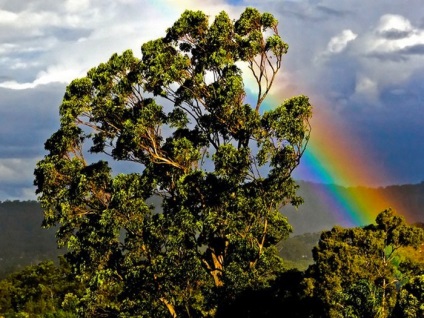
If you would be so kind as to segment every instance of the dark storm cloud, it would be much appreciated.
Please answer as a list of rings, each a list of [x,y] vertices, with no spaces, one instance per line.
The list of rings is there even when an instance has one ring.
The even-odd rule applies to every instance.
[[[33,172],[37,161],[45,154],[44,149],[44,143],[47,139],[58,127],[58,109],[64,90],[64,85],[52,84],[48,85],[41,85],[34,89],[22,90],[13,90],[0,88],[0,116],[1,120],[0,131],[0,200],[13,199],[35,199],[35,194],[33,185]]]
[[[340,18],[341,18],[353,13],[349,10],[336,10],[332,8],[322,5],[318,5],[316,8],[317,10],[322,12],[328,16],[332,16]]]
[[[390,52],[371,52],[365,55],[368,58],[374,59],[378,60],[383,63],[386,62],[394,62],[398,63],[401,62],[405,62],[409,60],[408,56],[404,54],[399,54],[402,52],[397,51],[394,51]]]
[[[424,55],[424,44],[416,44],[418,45],[408,46],[401,50],[401,53],[409,55]]]
[[[325,66],[319,73],[321,79],[314,80],[316,89],[317,87],[322,97],[326,97],[327,99],[339,101],[347,99],[355,93],[356,82],[357,80],[356,71],[359,67],[358,60],[346,58],[346,56],[342,54],[338,54],[326,59]]]
[[[412,31],[408,31],[393,29],[389,29],[391,30],[386,30],[379,33],[380,36],[386,39],[391,40],[396,40],[406,38],[412,35]]]
[[[388,85],[381,93],[381,99],[384,104],[387,105],[386,109],[390,109],[394,112],[406,112],[407,120],[416,124],[423,123],[424,117],[423,107],[424,105],[424,72],[418,68],[409,78],[408,80],[399,85]]]
[[[380,106],[363,100],[359,103],[352,101],[345,106],[341,111],[352,134],[362,141],[364,148],[368,150],[367,154],[372,160],[382,167],[387,174],[387,184],[419,183],[424,180],[424,172],[422,161],[424,154],[423,140],[424,114],[423,110],[424,100],[424,72],[416,71],[403,83],[392,84],[385,87],[379,93]]]
[[[33,194],[35,191],[35,187],[32,186],[26,183],[18,184],[10,184],[2,182],[0,184],[0,201],[13,200],[31,199],[35,199],[35,194]]]
[[[409,60],[410,60],[411,56],[420,55],[424,55],[424,44],[417,44],[415,45],[407,46],[403,48],[396,51],[390,52],[373,52],[367,55],[368,57],[377,59],[383,62],[391,61],[392,62],[405,62]]]
[[[282,4],[275,9],[280,10],[285,13],[282,16],[285,18],[290,16],[298,19],[302,21],[318,22],[323,21],[329,18],[342,18],[352,13],[348,10],[341,9],[341,10],[336,9],[320,4],[312,4],[305,1],[289,1]]]
[[[33,173],[36,163],[44,154],[44,143],[59,126],[58,108],[67,83],[74,78],[83,76],[88,69],[107,59],[114,52],[120,52],[131,47],[136,54],[142,42],[140,37],[156,37],[170,22],[164,23],[168,17],[159,15],[156,8],[146,1],[118,0],[114,1],[86,0],[67,0],[59,3],[53,0],[11,1],[0,0],[0,200],[15,198],[22,199],[34,198]]]
[[[392,174],[390,183],[418,182],[424,179],[424,166],[417,161],[424,156],[422,144],[424,138],[423,97],[424,52],[422,0],[396,1],[378,0],[371,1],[361,0],[356,2],[335,0],[251,1],[246,0],[242,3],[275,14],[280,22],[280,34],[290,47],[278,79],[285,78],[296,94],[301,93],[311,96],[312,101],[322,98],[326,101],[325,106],[345,120],[346,129],[362,139],[371,156],[380,161]],[[33,198],[32,173],[36,161],[44,155],[43,143],[58,127],[58,108],[67,82],[76,77],[83,76],[88,69],[107,59],[112,53],[131,48],[137,55],[141,43],[148,39],[163,35],[163,31],[178,18],[174,2],[163,0],[161,9],[155,8],[154,2],[123,0],[116,1],[84,0],[64,1],[60,5],[54,0],[0,0],[0,7],[11,21],[1,20],[0,31],[0,200],[10,197]],[[232,7],[213,0],[201,2],[187,1],[187,7],[203,10],[211,15]],[[234,2],[241,11],[240,1]],[[230,12],[235,19],[237,14]]]
[[[43,154],[43,147],[44,141],[58,128],[58,109],[64,89],[63,85],[52,84],[52,85],[39,86],[37,89],[23,90],[13,90],[0,88],[0,116],[1,120],[0,131],[0,158],[33,158]]]
[[[328,108],[341,119],[346,130],[352,134],[352,138],[362,140],[364,148],[372,160],[383,167],[387,174],[385,185],[392,183],[414,183],[424,181],[424,167],[421,162],[424,155],[424,149],[422,145],[424,138],[424,101],[423,94],[424,72],[424,34],[422,24],[422,1],[408,1],[408,7],[401,1],[357,1],[353,7],[351,2],[334,0],[312,1],[307,0],[276,4],[275,8],[282,23],[281,33],[290,46],[289,52],[285,59],[285,69],[302,88],[304,93],[312,97],[312,101],[324,98],[325,102],[316,106]],[[358,37],[342,42],[342,33],[347,30]],[[340,45],[336,51],[330,44],[332,40]]]

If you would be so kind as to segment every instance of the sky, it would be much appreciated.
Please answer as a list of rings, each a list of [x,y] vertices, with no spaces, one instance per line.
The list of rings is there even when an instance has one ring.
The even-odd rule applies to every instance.
[[[302,162],[295,174],[296,179],[318,182],[330,182],[345,185],[383,186],[393,184],[418,183],[424,181],[424,110],[424,13],[421,0],[358,0],[354,2],[346,0],[265,0],[261,1],[187,0],[180,1],[106,0],[13,0],[0,0],[0,200],[34,199],[33,172],[37,161],[45,155],[44,142],[59,126],[58,109],[67,84],[75,78],[84,76],[89,69],[108,59],[113,53],[131,49],[139,56],[142,43],[162,36],[185,9],[202,10],[212,18],[223,9],[236,20],[247,5],[275,15],[279,21],[279,34],[289,45],[289,53],[284,57],[283,67],[272,90],[272,100],[282,100],[298,94],[309,95],[316,120],[312,120],[312,149],[310,154],[326,173],[326,179],[316,172],[312,163]],[[313,156],[320,153],[330,156]]]

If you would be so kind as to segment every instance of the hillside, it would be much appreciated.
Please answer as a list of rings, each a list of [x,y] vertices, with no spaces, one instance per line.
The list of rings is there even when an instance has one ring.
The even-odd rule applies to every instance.
[[[56,247],[54,233],[54,229],[43,229],[41,225],[43,218],[41,209],[38,203],[34,201],[6,201],[0,203],[0,277],[4,277],[8,273],[25,266],[38,263],[43,260],[52,259],[56,259],[60,252]]]
[[[55,259],[63,251],[57,250],[54,235],[55,229],[43,229],[41,225],[43,217],[41,209],[38,203],[34,201],[6,201],[0,203],[0,277],[16,269],[48,259]],[[300,189],[299,193],[306,202],[297,210],[289,206],[282,211],[288,218],[294,229],[293,236],[304,235],[293,241],[293,247],[288,247],[286,243],[281,253],[288,259],[296,260],[297,255],[296,248],[307,263],[311,261],[310,252],[305,256],[304,247],[299,248],[304,242],[306,247],[313,246],[318,236],[304,233],[316,233],[333,227],[337,222],[333,212],[327,202],[320,197],[320,192],[328,192],[330,187],[338,187],[304,182],[300,182]],[[408,211],[409,223],[424,222],[424,182],[416,185],[402,185],[376,189],[366,188],[341,188],[337,191],[350,191],[365,197],[370,196],[375,191],[382,191],[391,197],[396,204],[393,208]]]
[[[392,203],[386,208],[391,208],[397,211],[407,211],[407,215],[406,220],[410,223],[424,222],[424,181],[419,184],[396,185],[378,188],[356,187],[343,187],[335,185],[329,185],[305,182],[299,182],[300,188],[298,192],[305,202],[297,210],[290,206],[284,207],[282,213],[287,216],[294,229],[294,234],[299,235],[305,233],[313,233],[328,229],[338,223],[336,216],[338,211],[333,211],[334,207],[326,199],[328,193],[343,193],[347,196],[361,197],[364,202],[372,200],[377,193],[383,197],[390,198]],[[374,211],[378,213],[382,211]]]

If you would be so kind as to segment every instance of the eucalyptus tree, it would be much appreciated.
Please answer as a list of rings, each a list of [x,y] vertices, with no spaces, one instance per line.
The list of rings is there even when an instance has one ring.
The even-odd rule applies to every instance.
[[[220,303],[234,299],[244,288],[266,285],[283,266],[274,245],[289,235],[291,228],[279,209],[286,204],[300,205],[301,199],[296,194],[296,185],[291,176],[306,147],[310,131],[311,104],[306,96],[294,97],[265,109],[264,102],[282,65],[282,59],[289,47],[278,34],[276,18],[248,7],[235,22],[223,11],[211,23],[206,15],[199,11],[187,11],[165,32],[167,36],[142,44],[140,60],[130,51],[114,55],[107,61],[90,70],[85,77],[73,80],[67,88],[60,109],[60,128],[44,143],[48,154],[36,165],[35,184],[45,215],[45,226],[60,226],[57,234],[58,244],[69,249],[67,256],[79,278],[87,287],[81,305],[86,316],[135,315],[154,317],[176,316],[214,316]],[[249,80],[256,84],[254,90],[247,90],[245,86]]]

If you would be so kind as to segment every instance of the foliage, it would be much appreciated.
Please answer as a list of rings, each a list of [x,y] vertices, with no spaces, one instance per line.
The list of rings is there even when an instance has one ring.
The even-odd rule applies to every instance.
[[[274,81],[288,47],[278,35],[276,19],[269,13],[260,14],[256,9],[247,8],[237,21],[233,21],[222,11],[211,24],[203,12],[186,11],[167,32],[165,37],[145,43],[142,47],[142,59],[137,59],[130,51],[113,55],[110,60],[89,71],[86,77],[74,80],[67,88],[60,110],[60,128],[45,144],[48,154],[37,164],[35,182],[40,201],[45,212],[45,226],[60,226],[57,236],[59,245],[69,248],[68,257],[81,281],[88,286],[81,302],[86,316],[111,316],[115,315],[160,317],[171,316],[214,316],[220,304],[233,300],[245,290],[265,288],[283,268],[274,245],[289,235],[291,227],[278,209],[288,203],[301,204],[291,173],[298,164],[308,140],[311,109],[307,96],[300,96],[289,99],[265,112],[262,105]],[[250,106],[244,85],[246,71],[257,84],[254,102]],[[161,210],[146,203],[156,194],[163,200]],[[119,173],[117,161],[127,162],[126,173]]]
[[[420,228],[409,226],[405,223],[403,218],[394,214],[392,210],[386,210],[378,215],[375,224],[360,228],[344,229],[337,226],[330,231],[323,232],[318,245],[313,252],[315,263],[308,270],[307,277],[304,282],[307,293],[319,300],[324,316],[329,317],[389,317],[396,303],[398,290],[407,281],[420,273],[420,267],[414,266],[414,259],[408,258],[399,251],[408,246],[416,248],[424,241],[424,231]]]
[[[69,299],[73,295],[77,296],[81,291],[80,285],[77,283],[72,275],[70,266],[61,258],[58,267],[51,261],[44,261],[37,265],[32,265],[10,275],[0,282],[0,314],[6,317],[40,317],[63,318],[70,318],[75,317],[76,308],[71,306],[63,301],[67,298]]]
[[[424,317],[424,275],[418,275],[420,276],[413,277],[404,287],[400,292],[398,296],[398,300],[395,308],[393,316],[394,318],[401,317],[407,318]]]

